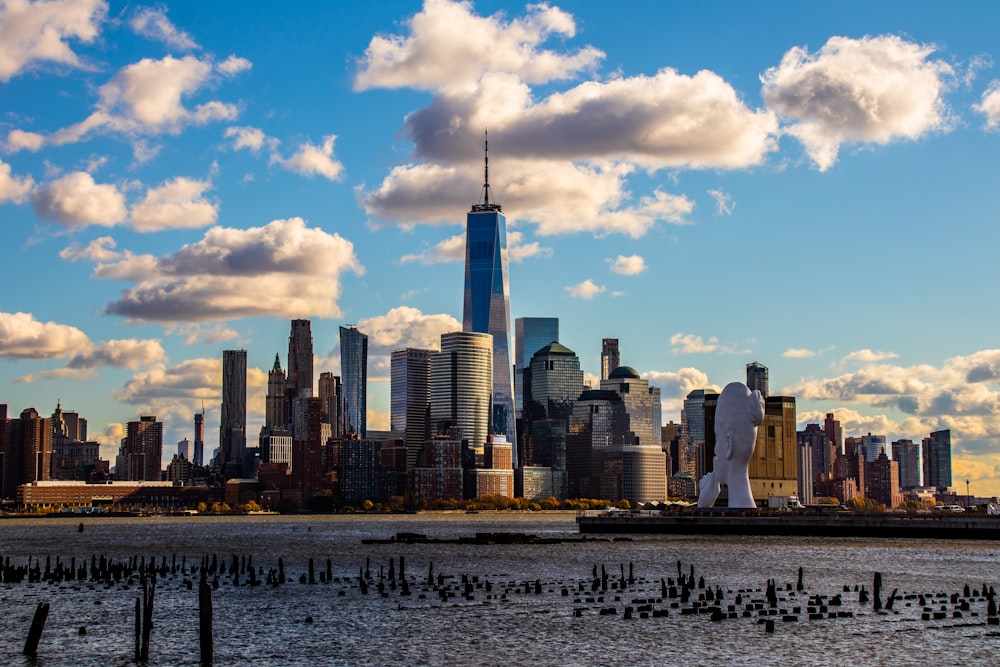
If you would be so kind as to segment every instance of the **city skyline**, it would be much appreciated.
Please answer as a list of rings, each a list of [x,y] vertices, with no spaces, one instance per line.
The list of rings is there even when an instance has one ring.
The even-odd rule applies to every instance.
[[[1000,38],[993,29],[1000,7],[887,2],[746,5],[635,3],[609,10],[603,3],[405,2],[319,7],[248,5],[240,12],[185,1],[149,6],[82,0],[76,3],[5,6],[0,11],[0,215],[8,235],[9,282],[0,301],[0,399],[14,416],[30,406],[47,416],[58,403],[86,418],[105,458],[113,461],[128,422],[153,414],[163,423],[165,451],[193,433],[193,418],[205,405],[209,451],[219,430],[223,349],[247,349],[247,431],[252,437],[263,422],[268,370],[287,344],[289,320],[311,320],[316,372],[341,374],[337,327],[355,327],[370,337],[367,424],[375,430],[389,427],[389,356],[394,348],[438,348],[441,333],[461,331],[465,214],[482,189],[482,131],[490,129],[490,184],[507,217],[511,318],[559,318],[560,342],[577,353],[591,386],[599,386],[602,338],[618,338],[621,361],[661,390],[663,421],[676,421],[688,393],[743,379],[745,365],[756,360],[768,368],[771,393],[796,397],[798,428],[835,412],[846,436],[885,435],[886,443],[951,430],[954,487],[970,478],[974,494],[1000,494],[1000,350],[996,342],[998,315],[980,295],[997,291],[989,250],[1000,231],[994,220],[1000,199],[992,186],[1000,145]],[[54,41],[37,40],[46,25]]]

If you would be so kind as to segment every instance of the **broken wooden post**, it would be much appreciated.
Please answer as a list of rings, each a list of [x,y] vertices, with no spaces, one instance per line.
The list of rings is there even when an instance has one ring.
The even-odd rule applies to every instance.
[[[199,627],[200,665],[209,665],[213,664],[212,611],[211,589],[209,585],[203,581],[199,587]]]
[[[23,650],[24,655],[33,658],[37,656],[37,649],[49,610],[49,603],[39,603],[34,614]]]

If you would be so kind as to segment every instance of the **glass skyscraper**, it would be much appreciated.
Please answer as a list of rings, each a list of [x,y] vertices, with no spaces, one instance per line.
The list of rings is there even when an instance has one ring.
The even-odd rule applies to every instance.
[[[499,204],[492,201],[488,180],[488,157],[487,153],[482,202],[474,204],[467,217],[466,253],[463,320],[463,331],[492,334],[493,338],[493,367],[492,404],[490,416],[490,432],[506,436],[509,442],[516,442],[513,381],[512,376],[512,356],[510,352],[510,315],[506,221]],[[479,446],[486,443],[474,443]]]
[[[226,476],[241,476],[243,472],[243,458],[246,446],[247,350],[223,350],[222,383],[222,391],[219,464]]]
[[[514,378],[515,408],[518,418],[522,415],[523,408],[524,392],[523,378],[525,370],[530,366],[532,357],[537,351],[553,342],[559,342],[559,319],[552,317],[524,317],[515,319],[514,345],[515,349]]]
[[[366,400],[368,336],[353,327],[347,328],[340,326],[340,346],[343,410],[344,434],[358,434],[363,440],[366,436]]]

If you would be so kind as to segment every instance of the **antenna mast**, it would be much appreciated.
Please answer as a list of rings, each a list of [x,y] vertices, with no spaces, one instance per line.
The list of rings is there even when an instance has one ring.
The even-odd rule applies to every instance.
[[[484,183],[482,189],[482,203],[473,204],[472,208],[472,212],[481,212],[490,211],[501,212],[501,206],[495,200],[491,202],[492,195],[488,178],[489,163],[488,152],[488,128],[484,132],[485,139],[484,146],[485,153],[484,158]]]

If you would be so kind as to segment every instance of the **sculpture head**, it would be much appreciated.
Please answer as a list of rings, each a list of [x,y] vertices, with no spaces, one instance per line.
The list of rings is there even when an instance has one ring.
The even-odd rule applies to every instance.
[[[728,487],[729,508],[751,508],[755,506],[749,483],[748,468],[754,450],[758,425],[762,423],[765,415],[765,403],[760,391],[751,391],[744,383],[734,382],[725,386],[718,399],[715,416],[715,457],[713,461],[713,470],[715,481]],[[699,506],[711,506],[702,504],[700,498]],[[710,494],[705,494],[706,501]]]

